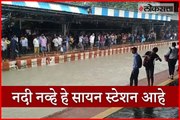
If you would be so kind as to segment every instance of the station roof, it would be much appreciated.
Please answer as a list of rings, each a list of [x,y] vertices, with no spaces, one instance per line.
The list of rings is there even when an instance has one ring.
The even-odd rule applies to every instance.
[[[141,19],[154,20],[167,21],[171,21],[171,18],[169,16],[154,14],[145,13],[137,12],[127,11],[125,10],[113,9],[105,7],[92,7],[92,14],[95,15],[106,16],[117,17],[130,18]]]
[[[91,9],[92,13],[90,15],[88,12],[88,8],[86,7],[80,6],[76,6],[69,4],[57,3],[56,1],[55,3],[49,2],[34,2],[36,1],[31,2],[27,1],[28,2],[20,2],[6,1],[2,1],[2,5],[6,5],[22,7],[33,8],[47,10],[63,12],[71,13],[75,13],[85,15],[89,15],[94,16],[92,15],[99,16],[103,16],[116,17],[125,18],[140,19],[149,20],[166,21],[171,21],[171,17],[164,15],[152,14],[136,12],[129,11],[116,9],[104,7],[91,7]]]
[[[19,2],[7,1],[9,2],[5,1],[2,1],[2,4],[15,6],[19,6],[33,8],[45,9],[48,10],[61,11],[73,13],[86,14],[88,14],[87,9],[84,7],[82,7],[70,5],[59,3],[42,2],[34,2],[36,1],[31,2],[27,1],[28,2]]]

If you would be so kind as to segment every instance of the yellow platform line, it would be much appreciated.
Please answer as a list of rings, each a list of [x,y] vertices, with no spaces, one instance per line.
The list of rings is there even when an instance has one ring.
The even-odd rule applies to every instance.
[[[92,117],[91,118],[91,119],[96,118],[104,118],[114,113],[115,112],[120,110],[124,108],[125,107],[112,107],[108,109]],[[173,82],[178,79],[178,75],[176,75],[173,80],[171,79],[169,79],[157,85],[158,86],[165,86],[172,82]]]
[[[176,75],[173,80],[171,79],[169,79],[157,85],[160,86],[165,86],[171,83],[172,82],[173,82],[178,79],[178,75]]]
[[[115,112],[119,110],[123,109],[123,107],[112,107],[108,109],[90,118],[104,118],[108,116],[109,115],[110,115]]]

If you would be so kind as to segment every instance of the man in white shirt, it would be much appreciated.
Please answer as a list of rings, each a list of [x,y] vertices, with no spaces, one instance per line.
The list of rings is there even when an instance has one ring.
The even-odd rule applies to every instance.
[[[53,40],[54,46],[56,53],[57,55],[59,45],[58,38],[59,37],[55,37]]]
[[[114,43],[114,37],[115,39],[114,34],[111,34],[110,39],[111,37],[111,45],[115,44]]]
[[[80,45],[82,52],[84,50],[83,41],[83,35],[79,36],[79,47]]]
[[[176,47],[179,51],[179,42],[177,42],[177,45]],[[178,71],[178,67],[177,70],[175,71]],[[178,56],[179,56],[179,55],[178,54]],[[179,66],[179,65],[178,64],[178,66]]]
[[[17,36],[15,34],[13,38],[14,39],[18,42],[19,40]]]
[[[91,50],[93,50],[93,48],[95,37],[94,32],[90,37],[90,42]]]
[[[57,39],[58,39],[58,49],[62,52],[63,52],[63,48],[62,44],[63,40],[61,35],[59,35]]]
[[[5,38],[2,38],[2,44],[1,42],[2,50],[2,59],[4,60],[8,57],[6,56],[7,54],[7,45],[5,41]]]
[[[33,40],[34,50],[35,57],[38,56],[39,56],[39,41],[37,37],[36,36]]]
[[[62,42],[63,40],[61,36],[62,35],[59,35],[58,40],[59,47],[60,46],[62,46]]]

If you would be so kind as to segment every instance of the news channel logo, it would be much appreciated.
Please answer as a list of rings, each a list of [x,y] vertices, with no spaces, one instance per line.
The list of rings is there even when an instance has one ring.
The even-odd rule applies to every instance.
[[[138,12],[147,13],[167,13],[165,14],[169,13],[167,14],[173,14],[174,12],[174,3],[138,3]]]

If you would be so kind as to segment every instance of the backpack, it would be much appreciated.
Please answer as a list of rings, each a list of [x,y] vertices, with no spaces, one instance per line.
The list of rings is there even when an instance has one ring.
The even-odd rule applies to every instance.
[[[138,68],[141,68],[142,66],[142,59],[140,55],[138,55],[138,63],[137,64]]]
[[[143,65],[144,67],[148,67],[149,65],[149,64],[151,57],[152,52],[151,51],[147,51],[145,54],[145,56],[143,61]]]
[[[169,61],[169,57],[172,52],[172,50],[169,46],[170,51],[168,55],[164,55],[164,58],[167,63]]]

